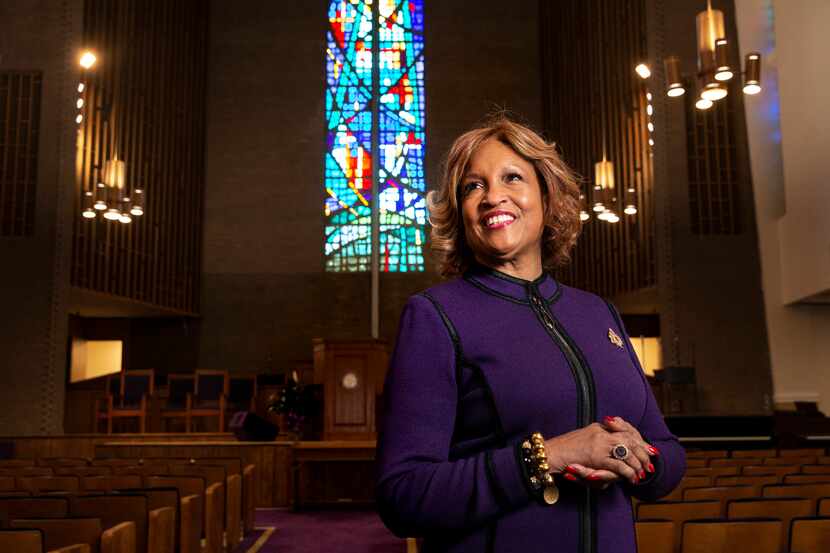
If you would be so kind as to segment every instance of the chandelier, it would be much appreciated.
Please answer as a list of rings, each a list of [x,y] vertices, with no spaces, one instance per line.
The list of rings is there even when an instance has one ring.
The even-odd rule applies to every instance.
[[[728,96],[728,83],[740,67],[734,68],[729,63],[729,41],[726,36],[723,11],[711,8],[711,0],[707,0],[707,9],[698,14],[696,20],[697,49],[698,55],[697,59],[698,69],[696,77],[696,89],[698,96],[694,105],[702,111],[711,108],[715,102]],[[761,92],[760,79],[760,53],[751,51],[745,58],[743,77],[744,81],[743,92],[749,96]],[[680,69],[680,60],[678,56],[669,56],[664,60],[667,85],[667,96],[678,97],[686,93],[686,87]]]
[[[123,160],[118,159],[118,135],[114,132],[115,122],[110,120],[110,105],[104,111],[108,114],[104,119],[104,123],[112,134],[110,142],[115,153],[112,158],[97,166],[97,180],[93,190],[83,190],[82,195],[82,216],[86,219],[96,219],[100,212],[105,220],[131,224],[133,218],[144,215],[144,192],[142,188],[135,187],[130,195],[130,189],[127,183],[127,167]],[[89,109],[100,109],[88,106],[90,79],[87,72],[96,66],[98,59],[94,52],[88,50],[82,53],[79,62],[82,69],[81,80],[77,86],[78,97],[75,104],[77,110],[75,121],[78,126],[79,138],[81,131],[80,126],[83,122],[85,113]]]

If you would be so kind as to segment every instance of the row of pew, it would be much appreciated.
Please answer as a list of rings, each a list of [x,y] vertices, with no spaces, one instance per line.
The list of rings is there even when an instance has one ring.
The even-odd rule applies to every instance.
[[[646,502],[632,499],[635,515],[638,546],[641,553],[714,553],[736,551],[748,551],[764,553],[830,553],[830,457],[824,449],[777,450],[752,450],[687,451],[687,473],[674,491],[658,501]]]
[[[90,553],[229,553],[254,526],[254,465],[243,466],[240,458],[78,459],[62,459],[0,460],[0,545],[9,540],[26,541],[37,551],[62,551],[66,547],[87,546]],[[35,544],[39,534],[42,546],[39,550]],[[0,547],[0,551],[15,551],[19,549]]]

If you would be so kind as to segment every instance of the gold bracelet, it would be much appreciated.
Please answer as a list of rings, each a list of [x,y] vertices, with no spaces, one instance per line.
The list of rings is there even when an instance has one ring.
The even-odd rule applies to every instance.
[[[543,436],[540,432],[535,432],[531,435],[530,440],[526,440],[522,443],[523,455],[523,459],[531,475],[529,479],[531,487],[535,490],[542,488],[542,497],[547,504],[553,504],[557,502],[559,497],[559,491],[549,470]]]

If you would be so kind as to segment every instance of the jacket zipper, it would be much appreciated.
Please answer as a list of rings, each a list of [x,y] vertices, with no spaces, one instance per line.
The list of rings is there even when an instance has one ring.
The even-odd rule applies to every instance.
[[[566,357],[572,372],[578,388],[577,401],[577,422],[579,427],[587,426],[596,419],[595,408],[595,389],[591,371],[581,355],[577,354],[577,348],[574,342],[561,325],[550,312],[535,286],[529,285],[528,290],[532,309],[548,333]],[[585,488],[584,502],[580,506],[580,553],[595,553],[594,535],[596,530],[594,516],[594,494],[590,488]]]

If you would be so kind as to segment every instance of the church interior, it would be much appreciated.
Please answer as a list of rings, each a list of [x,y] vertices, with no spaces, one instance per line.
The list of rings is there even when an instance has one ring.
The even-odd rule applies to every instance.
[[[687,451],[687,470],[678,488],[658,501],[632,501],[639,551],[646,553],[710,551],[830,552],[830,219],[822,211],[830,202],[830,109],[827,101],[830,3],[822,0],[305,0],[0,0],[0,333],[0,550],[122,553],[425,552],[420,536],[395,536],[379,518],[374,493],[377,441],[385,411],[384,383],[407,298],[442,281],[432,252],[426,193],[436,188],[453,140],[492,113],[504,113],[540,133],[579,176],[582,228],[569,264],[551,274],[558,281],[600,296],[615,304],[667,426]]]

